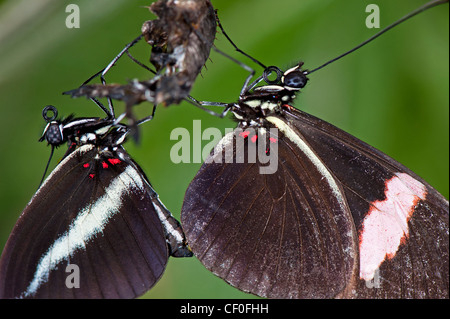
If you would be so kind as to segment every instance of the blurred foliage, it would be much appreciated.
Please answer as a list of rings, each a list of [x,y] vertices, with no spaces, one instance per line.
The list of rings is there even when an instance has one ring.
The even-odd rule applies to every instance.
[[[62,117],[74,113],[78,116],[104,116],[91,101],[62,96],[61,92],[75,88],[90,76],[101,69],[129,42],[139,34],[142,23],[155,17],[145,8],[151,0],[77,0],[81,13],[81,28],[68,30],[65,25],[67,0],[0,0],[0,170],[0,248],[4,245],[17,218],[37,188],[50,152],[49,148],[37,141],[45,124],[41,116],[41,109],[48,104],[57,106]],[[401,25],[367,46],[318,72],[311,75],[309,83],[297,100],[296,106],[334,124],[378,148],[415,171],[448,198],[449,190],[448,25],[448,4],[428,11]],[[421,5],[426,1],[302,0],[245,0],[212,0],[227,33],[240,48],[266,64],[287,68],[300,60],[305,61],[305,67],[311,69],[359,44],[377,31],[365,28],[365,6],[370,3],[378,4],[381,11],[381,26],[385,26]],[[178,218],[186,188],[201,164],[173,164],[168,153],[175,142],[169,139],[170,133],[176,127],[192,128],[193,119],[201,119],[202,127],[234,127],[232,120],[215,118],[187,103],[168,107],[159,107],[154,120],[142,127],[142,142],[137,146],[131,141],[126,144],[127,150],[142,167],[167,207]],[[248,298],[253,296],[238,291],[206,270],[196,259],[170,259],[164,278],[145,296],[152,298]],[[191,94],[199,100],[229,102],[236,100],[246,74],[241,68],[214,51]],[[134,78],[145,79],[150,76],[127,58],[122,58],[107,76],[107,81],[123,83]],[[235,52],[219,32],[215,45],[261,72],[260,68]],[[147,62],[150,50],[144,42],[131,50],[139,60]],[[144,103],[135,109],[143,116],[151,113],[151,104]],[[56,152],[51,167],[55,166],[64,152],[64,146]],[[123,109],[122,103],[116,103],[117,114]]]

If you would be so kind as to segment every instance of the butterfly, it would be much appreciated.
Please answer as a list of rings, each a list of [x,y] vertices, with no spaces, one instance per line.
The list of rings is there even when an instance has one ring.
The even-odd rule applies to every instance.
[[[11,233],[0,258],[0,298],[133,298],[142,294],[155,285],[164,272],[169,256],[180,257],[189,257],[193,255],[188,248],[180,225],[163,204],[140,167],[128,154],[122,146],[130,129],[112,119],[69,117],[63,120],[55,120],[58,111],[52,106],[47,106],[42,113],[47,125],[41,138],[54,147],[67,143],[68,149],[62,160],[42,184],[25,208]]]
[[[206,268],[233,286],[262,297],[279,298],[449,298],[449,202],[425,181],[403,165],[371,146],[330,124],[291,106],[296,94],[306,85],[308,72],[302,69],[303,62],[284,72],[275,67],[268,67],[262,76],[244,89],[237,103],[227,105],[238,122],[237,128],[223,137],[205,161],[186,191],[181,218],[190,248]],[[277,72],[276,80],[268,79],[271,72]],[[255,86],[263,80],[267,81],[267,85]]]

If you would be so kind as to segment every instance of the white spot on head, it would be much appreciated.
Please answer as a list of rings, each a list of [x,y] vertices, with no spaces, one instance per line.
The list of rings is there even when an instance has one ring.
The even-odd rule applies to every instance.
[[[385,200],[373,202],[371,207],[364,219],[360,236],[360,278],[367,281],[372,280],[376,271],[384,260],[393,258],[397,252],[400,244],[409,236],[408,223],[419,200],[424,200],[427,194],[426,187],[421,183],[405,173],[396,173],[394,177],[385,182]]]
[[[285,71],[283,75],[282,81],[284,81],[284,76],[285,76],[290,73],[296,71],[300,70],[300,66],[298,65],[295,66]]]
[[[254,89],[254,91],[274,92],[275,93],[283,90],[284,88],[283,86],[275,85],[263,85],[265,86],[261,86]]]

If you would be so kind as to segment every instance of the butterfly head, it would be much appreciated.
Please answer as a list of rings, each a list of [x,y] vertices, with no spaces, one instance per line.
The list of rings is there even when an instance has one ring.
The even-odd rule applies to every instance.
[[[303,62],[300,62],[298,65],[285,71],[280,80],[280,84],[284,89],[294,91],[298,91],[304,87],[307,83],[308,79],[306,75],[308,74],[308,72],[301,69]]]
[[[48,105],[42,110],[42,115],[47,124],[39,141],[46,140],[48,144],[57,147],[65,142],[63,131],[63,124],[61,120],[56,120],[58,113],[57,109],[53,105]]]
[[[128,134],[129,130],[127,126],[119,123],[115,123],[113,119],[91,118],[73,118],[72,115],[64,119],[56,119],[58,112],[54,106],[48,105],[43,110],[43,117],[47,124],[39,141],[45,141],[53,147],[57,147],[67,142],[74,147],[89,144],[100,146],[105,145],[115,146],[120,145],[124,142]]]
[[[248,90],[241,98],[238,105],[233,109],[233,112],[239,120],[244,120],[264,118],[272,113],[278,113],[282,105],[290,104],[296,98],[296,93],[302,89],[306,84],[308,80],[307,76],[308,72],[302,69],[303,61],[295,66],[283,72],[278,67],[272,66],[265,68],[263,75],[254,82],[256,83],[263,80],[268,84],[257,87],[252,90]],[[273,74],[277,74],[274,79]]]

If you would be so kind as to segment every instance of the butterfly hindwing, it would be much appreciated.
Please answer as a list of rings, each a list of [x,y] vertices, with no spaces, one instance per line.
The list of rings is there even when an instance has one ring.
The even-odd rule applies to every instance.
[[[400,298],[431,298],[448,297],[449,267],[448,263],[449,251],[449,205],[447,200],[426,182],[407,168],[378,150],[328,123],[298,110],[294,109],[287,113],[288,120],[309,144],[316,154],[321,158],[343,188],[358,232],[360,253],[360,273],[358,279],[357,297]],[[376,223],[382,223],[384,227],[378,227]],[[373,272],[375,265],[380,268]]]

